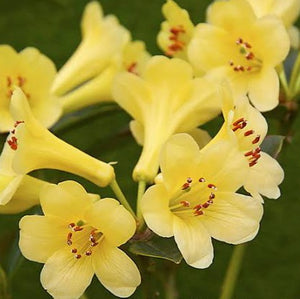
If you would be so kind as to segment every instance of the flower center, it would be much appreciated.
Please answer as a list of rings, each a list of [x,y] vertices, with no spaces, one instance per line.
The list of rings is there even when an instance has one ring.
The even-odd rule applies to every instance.
[[[20,75],[19,75],[15,77],[11,76],[7,76],[6,79],[6,83],[7,91],[6,95],[8,99],[10,99],[13,93],[13,90],[14,86],[18,86],[21,88],[28,99],[30,98],[30,94],[24,90],[25,84],[26,86],[27,79],[24,77]]]
[[[130,65],[126,67],[126,69],[127,71],[136,75],[139,75],[137,71],[137,62],[131,62],[133,63],[129,64]]]
[[[171,42],[169,46],[168,45],[168,50],[166,51],[166,55],[171,56],[172,56],[176,53],[183,50],[185,45],[185,42],[184,42],[180,39],[185,32],[186,32],[183,26],[181,25],[177,25],[179,26],[175,26],[171,27],[169,31],[170,31],[169,39]]]
[[[205,210],[211,206],[216,196],[217,187],[211,183],[207,183],[205,178],[202,177],[194,182],[192,178],[188,177],[186,181],[177,192],[170,201],[169,207],[171,211],[177,215],[186,216],[199,216],[205,214]]]
[[[242,38],[238,38],[235,43],[238,48],[238,53],[240,54],[236,57],[236,61],[231,60],[230,59],[229,64],[235,72],[252,72],[259,71],[262,66],[262,60],[257,57],[256,56],[252,51],[252,45],[246,41],[245,42]]]
[[[260,153],[261,150],[260,147],[256,147],[256,144],[260,142],[260,135],[254,133],[256,132],[252,129],[246,128],[248,124],[246,119],[242,117],[232,122],[231,127],[232,130],[236,135],[239,140],[240,145],[241,144],[245,144],[245,141],[247,145],[242,147],[245,148],[253,148],[253,149],[244,153],[244,155],[248,160],[249,167],[251,167],[255,165],[258,161],[261,156]],[[246,141],[245,140],[246,137]]]
[[[98,246],[102,239],[103,234],[93,227],[84,224],[84,222],[80,220],[76,224],[71,222],[68,226],[68,231],[67,235],[66,240],[67,245],[71,247],[71,252],[76,259],[80,259],[83,255],[86,256],[91,256],[93,251],[96,246]]]

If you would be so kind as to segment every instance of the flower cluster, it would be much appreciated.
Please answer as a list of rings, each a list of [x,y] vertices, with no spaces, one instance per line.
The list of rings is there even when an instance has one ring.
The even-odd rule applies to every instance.
[[[119,246],[126,251],[128,247],[147,232],[163,238],[173,237],[180,252],[187,264],[196,268],[207,268],[213,261],[212,238],[232,244],[239,244],[252,240],[257,234],[263,213],[263,197],[275,199],[281,195],[278,186],[285,176],[278,162],[261,148],[269,127],[262,113],[271,110],[279,104],[280,77],[278,73],[292,45],[297,46],[297,30],[292,26],[300,11],[300,2],[296,0],[285,1],[223,0],[212,3],[207,10],[207,22],[194,25],[187,11],[181,8],[172,0],[167,0],[162,9],[165,19],[156,38],[165,55],[150,56],[142,41],[133,41],[129,32],[114,15],[104,16],[100,4],[94,1],[86,6],[81,22],[82,40],[72,56],[58,72],[51,60],[32,47],[17,53],[6,44],[0,47],[2,81],[0,81],[2,102],[0,109],[0,131],[9,133],[0,158],[0,213],[20,213],[36,205],[41,205],[42,215],[25,215],[20,221],[20,250],[27,259],[45,264],[41,273],[41,284],[53,298],[80,298],[95,274],[104,287],[117,297],[129,297],[141,282],[139,269],[133,261]],[[139,183],[136,214],[131,208],[117,183],[113,164],[101,161],[63,141],[48,130],[64,115],[103,101],[117,104],[132,117],[129,127],[136,141],[143,148],[132,173],[133,180]],[[76,181],[66,181],[54,184],[28,174],[37,169],[57,169],[80,176],[100,187],[110,186],[118,200],[89,193]],[[223,124],[212,139],[207,132],[198,127],[223,114]]]

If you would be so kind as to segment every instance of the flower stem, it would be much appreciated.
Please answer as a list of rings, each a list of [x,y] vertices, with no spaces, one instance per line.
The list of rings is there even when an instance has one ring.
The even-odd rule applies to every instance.
[[[246,247],[246,243],[242,244],[241,244],[234,247],[232,255],[226,273],[224,281],[222,287],[222,292],[220,298],[221,299],[228,299],[232,298],[239,273],[243,259]]]
[[[287,99],[290,100],[290,90],[289,85],[288,85],[286,76],[283,64],[281,64],[277,66],[278,75],[282,86],[283,88]]]
[[[293,94],[297,92],[297,81],[299,80],[300,64],[300,52],[299,52],[296,59],[293,67],[291,76],[290,81],[289,88],[292,93]]]
[[[138,186],[137,204],[137,209],[138,227],[139,232],[143,227],[145,223],[141,210],[141,200],[146,188],[146,182],[144,181],[139,181]]]
[[[132,215],[135,219],[137,219],[135,214],[127,200],[119,186],[115,178],[110,184],[110,186],[112,190],[116,196],[117,198],[121,203]]]

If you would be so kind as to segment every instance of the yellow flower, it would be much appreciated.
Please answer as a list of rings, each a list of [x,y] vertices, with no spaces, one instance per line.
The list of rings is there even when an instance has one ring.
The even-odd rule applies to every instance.
[[[140,283],[140,274],[134,262],[122,251],[117,247],[127,242],[134,234],[136,227],[135,221],[128,211],[115,200],[108,198],[93,202],[81,185],[73,181],[67,181],[56,185],[51,185],[44,188],[41,193],[41,205],[45,216],[24,216],[20,222],[20,239],[19,244],[22,254],[30,260],[45,264],[41,273],[41,282],[44,288],[55,298],[79,298],[93,279],[94,272],[104,287],[118,297],[129,297]]]
[[[193,35],[194,30],[194,26],[190,19],[188,12],[184,9],[180,8],[173,0],[169,0],[163,5],[162,10],[164,15],[166,19],[161,25],[161,29],[158,35],[157,40],[160,47],[165,53],[165,54],[169,56],[181,58],[187,60],[187,47]]]
[[[195,141],[188,134],[178,134],[171,137],[162,150],[160,165],[163,178],[162,182],[149,188],[143,196],[141,206],[144,218],[149,228],[162,237],[174,237],[180,251],[188,264],[197,268],[206,268],[211,264],[213,257],[213,249],[210,237],[228,243],[237,244],[251,240],[257,233],[263,210],[261,202],[255,198],[235,193],[243,184],[246,171],[244,166],[246,162],[231,143],[225,140],[216,143],[210,146],[210,150],[200,151]]]
[[[29,104],[35,116],[44,126],[49,127],[55,123],[61,114],[61,108],[56,97],[52,96],[50,93],[50,88],[56,74],[56,68],[52,61],[47,57],[34,48],[26,48],[19,53],[18,53],[11,47],[7,45],[0,45],[0,52],[1,59],[0,66],[0,91],[1,104],[0,107],[0,132],[8,132],[14,123],[13,119],[9,111],[10,100],[14,87],[15,86],[19,86],[27,96]]]
[[[258,196],[259,193],[269,198],[277,198],[281,195],[278,186],[282,181],[284,177],[284,174],[282,169],[277,161],[266,153],[261,150],[260,145],[264,139],[267,133],[267,124],[265,119],[260,112],[251,106],[247,98],[242,98],[234,105],[230,99],[230,94],[228,94],[223,109],[223,113],[225,121],[223,126],[218,134],[212,141],[215,142],[224,139],[236,138],[237,140],[239,151],[247,161],[248,174],[245,178],[244,189],[254,196]]]
[[[292,26],[299,16],[300,12],[300,0],[284,0],[286,1],[278,0],[247,0],[251,5],[257,17],[262,17],[268,15],[275,15],[279,17],[283,22],[288,31],[290,38],[291,42],[291,46],[295,48],[299,45],[299,30],[294,26]]]
[[[82,34],[82,41],[71,57],[59,71],[52,86],[52,92],[58,96],[62,96],[62,101],[66,112],[79,108],[84,105],[84,101],[88,101],[86,105],[93,103],[104,101],[111,101],[110,91],[112,78],[122,63],[122,56],[124,48],[130,39],[130,35],[128,31],[120,25],[116,17],[111,15],[104,17],[100,3],[93,1],[86,5],[81,24]]]
[[[17,88],[13,93],[11,101],[11,112],[16,122],[14,130],[10,134],[7,141],[13,156],[12,163],[13,170],[18,174],[25,174],[33,170],[45,168],[56,169],[70,172],[81,176],[100,186],[107,186],[114,178],[114,171],[112,166],[96,159],[84,153],[63,141],[52,134],[37,121],[32,114],[25,96],[21,89]]]
[[[279,80],[275,68],[278,64],[282,62],[288,53],[289,49],[289,39],[286,31],[280,19],[274,16],[268,16],[260,18],[256,17],[250,4],[245,0],[232,0],[228,1],[218,1],[212,4],[208,10],[208,24],[200,24],[196,27],[193,39],[191,40],[188,52],[190,60],[196,69],[206,72],[210,75],[218,80],[228,78],[236,98],[242,95],[248,94],[251,101],[258,110],[263,111],[271,110],[278,105],[279,91]]]
[[[186,132],[202,124],[211,119],[219,113],[221,104],[221,99],[214,84],[203,78],[193,78],[193,72],[191,66],[185,61],[175,58],[171,59],[161,56],[154,56],[149,60],[141,77],[136,76],[127,72],[117,75],[113,89],[113,94],[116,102],[132,116],[137,121],[131,126],[134,131],[139,131],[138,135],[144,135],[138,139],[143,140],[143,150],[139,160],[134,170],[133,176],[135,180],[143,180],[151,182],[157,174],[159,161],[159,154],[162,146],[171,135],[177,132]]]

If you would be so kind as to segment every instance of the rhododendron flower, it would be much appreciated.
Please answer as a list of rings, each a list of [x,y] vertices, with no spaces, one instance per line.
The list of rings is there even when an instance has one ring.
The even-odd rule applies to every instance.
[[[216,137],[213,139],[213,143],[219,141],[220,139],[237,138],[238,143],[238,147],[241,153],[247,161],[248,174],[245,178],[244,188],[253,195],[257,195],[259,193],[270,198],[277,198],[281,195],[278,186],[283,180],[284,174],[282,169],[277,161],[266,153],[261,150],[260,146],[266,135],[267,131],[267,124],[265,119],[260,112],[251,106],[247,98],[242,98],[234,105],[232,99],[231,101],[229,93],[225,98],[223,109],[223,113],[225,121],[223,126]]]
[[[20,89],[16,89],[13,94],[11,101],[11,112],[16,122],[15,127],[8,137],[7,143],[13,153],[12,166],[14,171],[18,174],[25,174],[33,170],[45,168],[56,169],[70,172],[81,176],[91,181],[100,186],[107,186],[114,178],[114,171],[112,166],[107,163],[100,161],[77,149],[58,138],[51,133],[38,122],[32,114],[25,95]]]
[[[188,264],[197,268],[206,268],[211,264],[213,257],[213,249],[211,241],[211,237],[228,243],[237,244],[251,240],[257,233],[263,210],[261,202],[255,198],[235,193],[243,184],[244,176],[248,170],[243,166],[246,162],[232,143],[225,140],[220,141],[210,146],[210,150],[200,151],[196,142],[188,134],[178,134],[171,137],[162,150],[160,164],[163,180],[159,183],[149,188],[143,196],[141,205],[144,218],[149,228],[162,237],[174,237],[180,251]]]
[[[275,16],[266,16],[261,18],[257,18],[250,4],[245,0],[232,0],[228,1],[219,1],[215,2],[209,7],[207,16],[208,24],[199,24],[196,28],[188,50],[189,58],[194,67],[200,71],[207,72],[212,77],[218,80],[228,79],[234,92],[235,98],[248,94],[251,101],[256,108],[261,111],[271,110],[278,105],[279,99],[279,80],[275,68],[278,64],[282,62],[288,53],[289,49],[289,39],[286,31],[280,19]]]
[[[173,0],[169,0],[163,5],[162,10],[164,15],[166,19],[161,25],[161,30],[158,35],[157,40],[160,47],[165,53],[165,54],[169,56],[181,58],[187,60],[187,47],[193,35],[194,30],[194,26],[190,19],[188,12],[184,9],[180,8]]]
[[[44,126],[49,127],[53,125],[61,115],[61,108],[57,98],[50,94],[50,88],[56,74],[56,69],[54,63],[47,57],[34,48],[27,48],[18,53],[11,47],[7,45],[0,45],[0,52],[1,59],[0,64],[0,78],[1,76],[0,93],[1,102],[0,109],[0,132],[8,132],[14,124],[14,121],[10,113],[9,108],[10,101],[14,87],[19,86],[26,95],[30,106],[34,115]]]
[[[143,140],[143,150],[139,160],[134,170],[133,176],[135,180],[142,180],[152,182],[157,173],[159,161],[159,154],[162,146],[171,135],[177,132],[186,132],[202,124],[216,116],[220,112],[221,98],[215,85],[204,78],[194,78],[191,66],[185,61],[175,58],[171,59],[161,56],[155,56],[150,59],[141,77],[125,72],[117,76],[114,84],[113,93],[116,102],[132,116],[137,121],[131,125],[132,130],[135,131],[135,136],[140,135],[137,139]]]
[[[128,211],[115,200],[110,198],[106,198],[93,202],[81,185],[73,181],[67,181],[56,185],[51,185],[44,188],[41,193],[41,206],[45,216],[24,216],[20,222],[20,238],[19,245],[23,255],[30,260],[45,264],[41,273],[41,282],[44,288],[55,298],[79,298],[91,282],[94,272],[102,285],[115,295],[121,297],[129,297],[140,283],[140,274],[135,264],[124,252],[117,248],[128,241],[134,234],[136,227],[135,221]]]

